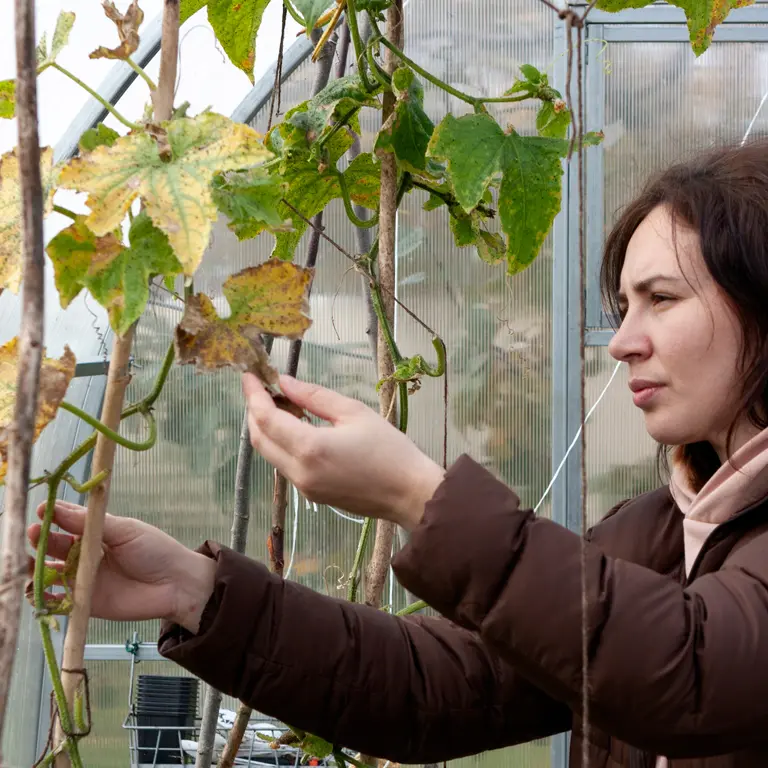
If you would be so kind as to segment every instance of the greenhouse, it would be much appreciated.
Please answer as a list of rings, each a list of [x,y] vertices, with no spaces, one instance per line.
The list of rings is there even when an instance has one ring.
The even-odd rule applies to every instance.
[[[120,426],[120,435],[136,447],[146,441],[149,421],[157,434],[150,451],[117,447],[108,483],[108,514],[145,521],[192,549],[209,540],[229,547],[246,499],[247,556],[272,567],[279,558],[284,578],[334,598],[347,598],[354,581],[362,602],[374,534],[358,554],[365,518],[340,506],[315,503],[291,483],[284,487],[284,532],[275,555],[274,514],[280,496],[275,468],[255,450],[249,476],[241,468],[245,404],[239,370],[200,371],[202,356],[165,368],[190,296],[203,294],[216,317],[238,312],[228,280],[278,256],[301,266],[315,252],[306,334],[275,332],[270,364],[283,373],[298,361],[297,376],[378,409],[390,390],[390,413],[403,415],[391,392],[407,390],[407,436],[435,462],[448,467],[465,454],[516,491],[524,508],[580,534],[618,503],[660,486],[657,447],[627,392],[629,373],[607,350],[615,329],[601,296],[600,267],[606,239],[622,209],[638,195],[649,176],[712,146],[744,144],[768,135],[768,2],[687,3],[706,15],[719,5],[731,7],[707,28],[712,42],[698,51],[684,9],[664,2],[501,0],[356,0],[359,25],[348,20],[351,2],[242,1],[254,17],[250,64],[236,60],[231,39],[217,32],[223,15],[239,12],[242,4],[181,0],[177,71],[171,95],[175,122],[212,110],[261,140],[336,79],[358,75],[358,62],[373,84],[362,96],[328,98],[301,129],[324,131],[314,163],[342,192],[309,192],[276,209],[294,225],[266,221],[247,235],[219,203],[210,229],[187,235],[203,238],[199,264],[189,271],[170,227],[165,231],[182,264],[164,281],[153,268],[146,303],[130,321],[87,275],[64,301],[61,267],[45,257],[44,355],[59,360],[69,347],[77,360],[63,406],[33,446],[27,521],[32,524],[49,491],[49,474],[94,431],[83,415],[101,419],[118,336],[131,326],[126,403],[150,402]],[[71,178],[115,138],[97,140],[88,153],[82,135],[103,124],[112,136],[139,136],[175,152],[157,114],[153,123],[148,82],[162,84],[163,0],[140,0],[144,22],[129,30],[130,3],[118,0],[120,44],[139,34],[131,56],[88,57],[92,50],[115,44],[115,24],[99,3],[36,2],[36,36],[48,35],[38,81],[40,147],[51,147],[54,167],[65,168],[44,224],[45,244],[82,225],[95,193]],[[193,763],[209,686],[202,681],[177,690],[197,691],[165,754],[154,749],[156,728],[140,728],[136,702],[161,676],[195,678],[158,651],[159,620],[121,621],[90,618],[84,652],[88,734],[76,736],[80,765],[105,768]],[[473,112],[479,123],[487,117],[506,136],[544,136],[564,147],[557,193],[539,205],[555,207],[528,263],[514,263],[505,216],[504,181],[487,183],[468,210],[452,181],[428,175],[439,141],[414,160],[422,114],[432,129],[452,114],[457,124]],[[2,738],[2,767],[31,768],[55,746],[52,723],[56,702],[43,645],[40,611],[24,599]],[[376,344],[375,281],[361,257],[369,253],[384,229],[384,174],[371,202],[364,159],[377,167],[393,156],[411,185],[401,183],[394,221],[394,335],[402,366],[382,388],[382,343]],[[480,768],[567,768],[569,732],[451,760]],[[268,751],[254,734],[287,727],[269,713],[256,712],[234,765],[344,764],[340,743],[322,757],[296,747]],[[400,584],[388,564],[378,606],[388,613],[438,614]],[[25,295],[0,284],[0,346],[20,335]],[[58,497],[85,505],[95,456],[88,450],[72,465]],[[97,239],[151,219],[161,228],[148,186]],[[0,8],[0,81],[15,78],[13,2]],[[10,151],[18,144],[16,119],[0,121],[0,249]],[[403,6],[402,69],[384,71],[394,56],[388,13]],[[240,702],[225,694],[217,722],[216,763]],[[383,112],[403,108],[414,146],[397,145],[397,122],[382,130]],[[69,619],[64,611],[49,634],[61,666]],[[227,185],[235,162],[212,170],[208,182]],[[285,133],[258,151],[283,151],[294,134]],[[196,176],[190,172],[174,195],[195,194]],[[339,131],[338,110],[356,97],[356,106]],[[408,535],[398,528],[391,553],[407,547]],[[319,628],[308,622],[294,631],[311,637]],[[0,459],[5,460],[5,421],[0,423]],[[77,14],[63,36],[61,13]],[[434,370],[443,343],[445,370]],[[349,764],[368,759],[349,749]],[[8,404],[0,400],[0,416],[11,418]],[[553,127],[543,130],[542,103]],[[152,395],[159,376],[165,383],[158,397]],[[355,56],[360,36],[368,56]],[[695,765],[670,758],[671,768]],[[69,765],[56,755],[45,765]],[[554,128],[562,109],[569,120]],[[309,36],[303,24],[319,24]]]

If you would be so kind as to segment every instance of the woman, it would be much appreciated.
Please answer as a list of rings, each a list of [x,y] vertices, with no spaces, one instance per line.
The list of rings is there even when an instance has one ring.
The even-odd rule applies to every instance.
[[[580,712],[582,673],[581,541],[577,535],[520,507],[516,495],[466,456],[445,472],[371,410],[336,393],[286,378],[280,383],[289,398],[331,425],[317,428],[279,409],[253,376],[243,378],[253,445],[310,499],[396,522],[412,534],[393,564],[402,585],[451,620],[399,617],[325,597],[271,575],[263,566],[211,542],[194,553],[161,532],[136,520],[109,517],[93,608],[95,615],[120,621],[164,617],[160,651],[219,689],[262,711],[342,745],[405,763],[434,762],[573,730],[570,765],[582,766]],[[618,505],[586,537],[586,573],[590,711],[589,764],[593,768],[666,765],[676,768],[742,768],[768,765],[768,313],[768,141],[718,151],[665,171],[625,210],[607,242],[602,279],[607,303],[622,319],[609,351],[629,367],[632,398],[660,446],[673,446],[670,485]],[[62,560],[83,527],[83,509],[61,502],[48,548],[51,558]],[[40,526],[31,526],[29,539],[36,544]]]

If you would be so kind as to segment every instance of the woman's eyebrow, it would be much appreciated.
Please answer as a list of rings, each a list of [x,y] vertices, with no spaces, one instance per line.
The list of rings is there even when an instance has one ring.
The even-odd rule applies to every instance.
[[[637,293],[645,293],[649,291],[655,283],[662,282],[667,282],[676,283],[680,280],[679,276],[658,273],[636,282],[633,286],[633,290]],[[620,302],[627,302],[626,294],[623,290],[619,290],[617,297]]]

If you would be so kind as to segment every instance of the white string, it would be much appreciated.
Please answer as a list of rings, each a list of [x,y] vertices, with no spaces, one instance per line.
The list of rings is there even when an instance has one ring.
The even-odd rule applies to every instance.
[[[584,422],[579,428],[560,463],[557,468],[551,480],[538,503],[533,512],[537,512],[551,490],[581,434],[582,430],[604,396],[614,379],[622,363],[618,362],[608,382],[598,398],[586,416]],[[768,98],[768,91],[766,91],[762,97],[757,109],[750,122],[741,142],[741,147],[745,144],[764,105]]]
[[[333,507],[326,505],[329,510],[330,510],[339,517],[345,520],[356,523],[362,525],[366,522],[362,519],[356,518],[346,515]],[[318,505],[313,502],[310,502],[313,506],[315,513],[318,513]]]
[[[299,494],[297,490],[291,486],[293,499],[294,513],[291,552],[289,565],[284,577],[286,579],[289,577],[294,561],[296,546],[298,535],[298,522]]]
[[[586,416],[584,422],[579,428],[576,433],[564,456],[556,470],[542,497],[534,509],[536,513],[549,493],[557,479],[580,436],[583,428],[603,398],[614,379],[622,363],[618,361],[610,377],[608,382]]]
[[[740,146],[744,145],[751,132],[754,125],[761,111],[763,106],[768,98],[768,91],[766,91],[763,96],[755,113],[745,133]]]

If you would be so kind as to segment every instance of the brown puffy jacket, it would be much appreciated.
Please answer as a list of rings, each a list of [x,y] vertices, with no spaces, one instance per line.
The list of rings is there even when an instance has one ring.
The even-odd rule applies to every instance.
[[[405,763],[435,762],[520,743],[572,729],[570,766],[581,766],[580,709],[582,676],[581,541],[577,534],[521,508],[515,494],[466,456],[457,460],[426,509],[425,518],[393,563],[399,582],[449,619],[404,618],[327,597],[273,576],[261,565],[214,543],[202,548],[218,561],[214,594],[205,609],[197,637],[174,625],[164,625],[158,646],[162,653],[219,689],[258,709],[342,746]],[[684,575],[682,517],[666,487],[621,504],[590,532],[586,548],[590,706],[589,768],[652,766],[656,755],[668,756],[670,768],[744,768],[768,765],[768,500],[744,511],[712,532],[687,579]]]

